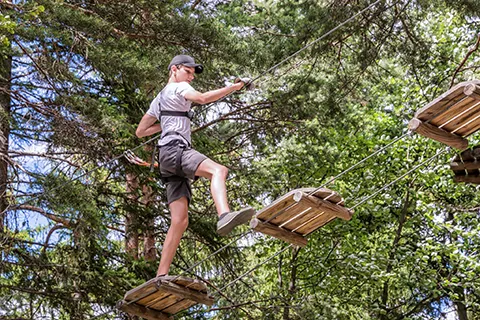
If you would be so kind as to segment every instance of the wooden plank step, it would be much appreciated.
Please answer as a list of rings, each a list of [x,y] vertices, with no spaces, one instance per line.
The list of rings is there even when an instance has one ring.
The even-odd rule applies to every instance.
[[[456,155],[450,162],[450,167],[454,174],[454,182],[459,183],[465,183],[480,184],[480,145],[473,148],[466,150],[461,153]]]
[[[150,309],[135,303],[129,304],[126,300],[122,300],[117,303],[116,307],[120,310],[132,315],[141,317],[148,320],[173,320],[173,317],[169,316],[169,315],[159,311]]]
[[[480,93],[479,85],[480,87],[480,80],[473,80],[460,83],[456,85],[429,103],[424,107],[418,110],[415,114],[415,118],[416,118],[424,122],[430,120],[435,117],[437,117],[443,112],[447,111],[460,102],[468,96],[477,98]]]
[[[453,132],[454,130],[458,130],[462,124],[466,123],[469,119],[473,119],[478,113],[480,109],[480,102],[472,98],[468,97],[460,103],[458,103],[456,108],[453,108],[441,114],[442,115],[429,123],[449,132]]]
[[[463,171],[465,170],[480,169],[480,161],[468,161],[466,162],[452,162],[451,161],[450,166],[453,171],[458,171],[462,170]]]
[[[454,182],[459,183],[465,183],[476,184],[480,184],[480,176],[472,176],[468,175],[462,176],[457,175],[459,176],[454,176]]]
[[[466,121],[463,125],[459,126],[458,130],[451,131],[463,137],[467,137],[474,133],[480,129],[480,113],[477,112],[476,116],[473,119]]]
[[[436,140],[460,150],[465,150],[468,146],[468,141],[464,139],[480,129],[480,80],[473,80],[460,83],[438,97],[416,112],[414,117],[409,124],[409,129],[431,139]]]
[[[324,188],[319,189],[309,188],[300,188],[289,192],[261,210],[258,211],[254,219],[252,219],[250,224],[251,228],[257,231],[277,238],[301,247],[306,246],[307,242],[305,236],[326,224],[336,218],[340,218],[344,220],[350,220],[354,212],[344,207],[344,200],[334,191]]]
[[[117,303],[117,307],[122,311],[148,319],[170,319],[171,316],[196,304],[201,303],[210,306],[214,303],[214,299],[208,294],[207,287],[203,282],[185,277],[179,276],[163,276],[152,279],[141,285],[129,291],[125,294],[124,299]]]
[[[278,211],[282,210],[295,202],[292,197],[295,192],[302,191],[306,193],[310,193],[316,189],[314,188],[300,188],[291,191],[276,200],[269,205],[265,207],[257,212],[256,217],[261,220],[268,220],[275,215]],[[342,198],[335,192],[326,188],[322,188],[316,192],[314,196],[324,199],[326,199],[331,202],[339,205],[344,206]]]

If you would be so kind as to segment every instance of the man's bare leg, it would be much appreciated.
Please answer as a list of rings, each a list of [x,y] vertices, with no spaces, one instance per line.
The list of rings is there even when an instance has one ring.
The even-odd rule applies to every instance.
[[[226,183],[226,179],[228,174],[228,169],[224,166],[217,163],[209,159],[206,159],[200,164],[195,173],[195,175],[207,178],[211,180],[211,184],[210,188],[215,204],[217,212],[219,216],[223,213],[229,212],[230,211],[227,199]]]
[[[171,215],[171,224],[166,237],[165,241],[163,245],[162,253],[159,267],[157,272],[157,276],[162,275],[168,274],[169,269],[183,234],[188,226],[188,201],[186,197],[183,197],[179,199],[172,202],[169,206],[170,211]]]
[[[246,223],[253,216],[254,212],[253,208],[247,207],[234,212],[230,212],[227,199],[226,184],[226,179],[228,174],[228,170],[225,166],[220,165],[209,159],[205,159],[199,166],[195,174],[199,176],[205,177],[211,180],[211,191],[216,207],[219,218],[217,225],[217,231],[220,235],[225,236],[237,226]]]

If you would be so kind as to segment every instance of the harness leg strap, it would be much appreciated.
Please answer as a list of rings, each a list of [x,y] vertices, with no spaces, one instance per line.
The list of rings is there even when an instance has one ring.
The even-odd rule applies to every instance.
[[[179,144],[177,147],[176,157],[175,164],[176,175],[180,177],[185,177],[185,174],[182,168],[182,157],[183,153],[185,150],[186,146],[182,144]]]

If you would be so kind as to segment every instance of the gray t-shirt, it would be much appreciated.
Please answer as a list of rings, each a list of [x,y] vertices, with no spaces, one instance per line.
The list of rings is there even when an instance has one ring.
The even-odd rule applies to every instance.
[[[162,111],[190,111],[192,102],[185,99],[185,94],[195,89],[187,82],[180,82],[167,84],[151,103],[147,114],[160,120],[160,104]],[[191,145],[191,126],[189,118],[180,116],[169,116],[163,115],[161,118],[162,135],[158,143],[159,146],[163,146],[174,139],[183,138],[184,141]],[[175,135],[163,136],[167,133],[172,131],[177,132],[181,136]]]

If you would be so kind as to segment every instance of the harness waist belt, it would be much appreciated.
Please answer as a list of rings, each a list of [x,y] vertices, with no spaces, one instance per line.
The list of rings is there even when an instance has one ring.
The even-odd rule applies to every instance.
[[[165,133],[161,136],[161,140],[162,139],[168,136],[175,135],[180,137],[184,139],[176,139],[172,141],[171,141],[166,145],[172,145],[176,144],[181,143],[187,144],[187,146],[190,146],[190,144],[186,138],[181,134],[175,131],[170,131]]]
[[[166,111],[162,110],[161,112],[160,110],[160,116],[168,116],[185,117],[192,119],[193,117],[193,111]]]

